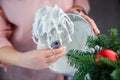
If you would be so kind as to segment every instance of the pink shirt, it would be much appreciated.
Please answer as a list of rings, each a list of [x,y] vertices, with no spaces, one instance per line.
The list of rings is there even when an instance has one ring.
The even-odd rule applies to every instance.
[[[56,4],[61,7],[64,11],[66,11],[71,8],[71,7],[75,5],[79,5],[83,6],[87,13],[89,10],[89,5],[87,0],[0,0],[0,8],[1,6],[0,13],[0,47],[7,46],[12,46],[16,48],[17,50],[21,51],[25,51],[33,49],[36,49],[36,44],[33,43],[32,36],[32,26],[34,18],[35,13],[38,9],[46,6],[47,5],[52,6]],[[14,66],[15,67],[10,67],[10,68],[7,74],[13,75],[13,78],[10,80],[56,80],[55,78],[56,74],[47,70],[39,71],[31,70],[18,67]],[[12,25],[10,26],[7,24],[11,23]],[[43,76],[45,75],[49,77],[47,77]]]

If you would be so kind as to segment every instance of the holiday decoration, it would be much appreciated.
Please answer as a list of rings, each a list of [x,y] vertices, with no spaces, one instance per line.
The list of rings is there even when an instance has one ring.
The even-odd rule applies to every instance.
[[[112,27],[109,31],[110,34],[108,35],[101,34],[96,37],[92,36],[89,36],[87,40],[86,47],[87,45],[87,50],[85,51],[77,50],[73,49],[69,51],[67,55],[68,59],[68,63],[69,62],[71,66],[75,67],[77,70],[74,75],[74,79],[77,80],[120,80],[120,59],[119,61],[120,55],[120,37],[119,39],[117,29],[113,28]]]
[[[32,31],[32,38],[33,40],[36,44],[37,49],[43,49],[48,48],[53,49],[58,48],[62,45],[66,46],[66,52],[67,52],[72,49],[84,50],[86,49],[86,45],[87,37],[91,35],[94,35],[93,31],[90,25],[86,19],[85,19],[81,16],[77,14],[69,13],[66,14],[58,5],[56,5],[52,7],[48,6],[46,6],[37,10],[37,13],[36,11],[35,16]],[[69,65],[67,59],[67,55],[63,56],[53,64],[52,63],[49,67],[49,69],[57,73],[61,74],[70,75],[68,76],[73,76],[73,75],[76,70],[75,68]]]
[[[103,57],[107,58],[111,60],[116,61],[118,60],[118,56],[117,55],[114,51],[110,50],[102,50],[98,53],[97,54],[98,58]]]

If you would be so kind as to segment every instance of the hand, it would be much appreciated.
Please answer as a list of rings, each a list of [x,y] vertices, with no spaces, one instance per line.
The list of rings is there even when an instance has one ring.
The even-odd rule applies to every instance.
[[[82,13],[79,15],[81,16],[87,20],[91,26],[93,30],[96,35],[100,34],[100,32],[98,28],[93,19],[92,19],[88,16]]]
[[[57,49],[50,49],[36,50],[31,50],[33,51],[26,52],[23,54],[22,54],[20,63],[21,65],[20,66],[32,69],[36,69],[40,70],[43,69],[48,68],[48,66],[52,64],[56,61],[62,56],[65,55],[65,48],[63,47],[61,47]]]
[[[93,30],[96,35],[99,34],[100,34],[100,32],[98,28],[93,19],[92,19],[88,16],[84,13],[86,12],[81,12],[79,11],[84,9],[80,6],[75,6],[73,7],[69,10],[68,9],[67,13],[71,13],[78,14],[87,20],[91,26]]]

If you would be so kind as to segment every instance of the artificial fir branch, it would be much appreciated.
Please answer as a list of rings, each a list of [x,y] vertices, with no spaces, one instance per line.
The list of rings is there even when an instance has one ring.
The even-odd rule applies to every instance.
[[[115,29],[111,29],[110,32],[110,42],[112,42],[112,44],[109,44],[109,48],[115,51],[119,50],[120,48],[120,40],[118,36],[118,31]]]
[[[117,69],[113,71],[110,75],[111,75],[113,80],[120,80],[120,68],[117,68]]]
[[[117,66],[117,63],[113,61],[103,57],[101,57],[99,61],[100,62],[102,66],[108,67],[114,70]]]
[[[73,66],[77,68],[79,68],[80,65],[85,64],[90,64],[91,61],[93,64],[94,61],[94,57],[93,59],[94,55],[90,55],[90,53],[88,52],[84,52],[77,50],[70,50],[67,55],[69,60],[67,61],[69,62],[71,66]],[[79,62],[80,62],[80,63],[79,64]]]
[[[94,53],[90,53],[89,51],[73,50],[70,50],[67,55],[68,57],[68,62],[69,62],[71,66],[75,67],[77,70],[74,76],[75,76],[75,80],[84,80],[86,75],[89,74],[91,79],[88,80],[120,80],[119,75],[120,77],[120,60],[116,61],[112,61],[103,57],[101,58],[100,58],[99,62],[100,63],[96,62],[96,56],[98,51],[95,50]],[[89,49],[93,48],[94,49],[96,45],[98,45],[104,49],[109,49],[115,51],[117,54],[119,58],[120,56],[120,38],[119,40],[117,29],[111,28],[109,31],[110,35],[109,36],[102,34],[98,35],[97,37],[89,36],[87,41],[86,45],[88,48]]]

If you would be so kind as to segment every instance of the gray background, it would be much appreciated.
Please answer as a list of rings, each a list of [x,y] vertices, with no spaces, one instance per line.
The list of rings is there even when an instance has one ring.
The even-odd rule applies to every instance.
[[[89,14],[89,15],[93,20],[94,18],[94,20],[96,23],[101,32],[101,33],[108,34],[108,29],[112,28],[110,27],[114,27],[117,28],[119,31],[120,34],[120,0],[89,0],[90,2],[91,10]]]

